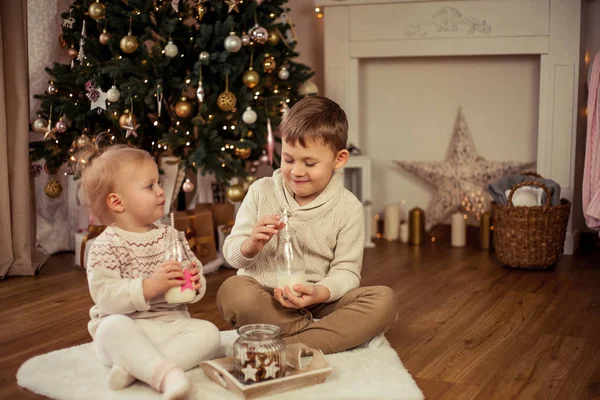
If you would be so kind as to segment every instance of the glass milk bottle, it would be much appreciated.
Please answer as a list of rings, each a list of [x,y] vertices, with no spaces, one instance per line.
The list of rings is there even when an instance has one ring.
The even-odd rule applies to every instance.
[[[296,238],[292,229],[289,224],[289,221],[291,213],[287,210],[282,210],[281,215],[281,221],[285,223],[285,227],[280,230],[277,236],[277,251],[275,256],[275,260],[277,271],[277,287],[283,290],[285,286],[288,286],[291,292],[297,296],[302,294],[297,292],[292,288],[296,284],[306,285],[305,267],[303,259],[296,242]]]
[[[194,283],[191,279],[191,275],[192,263],[188,256],[182,241],[186,239],[176,230],[170,227],[167,232],[166,245],[165,253],[163,259],[166,261],[174,260],[180,262],[184,277],[181,286],[172,287],[166,292],[164,296],[167,303],[174,304],[190,303],[196,296],[196,291],[194,287]]]

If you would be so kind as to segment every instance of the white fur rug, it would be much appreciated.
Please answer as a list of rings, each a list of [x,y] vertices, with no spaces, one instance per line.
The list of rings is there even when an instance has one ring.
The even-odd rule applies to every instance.
[[[375,348],[364,348],[326,356],[333,370],[327,381],[322,384],[271,396],[263,399],[279,400],[284,395],[286,400],[327,399],[369,400],[374,399],[415,400],[424,398],[422,393],[391,347],[385,345]],[[105,381],[109,369],[96,359],[91,343],[56,351],[35,357],[25,362],[20,368],[17,374],[17,381],[20,386],[33,392],[53,399],[68,400],[84,399],[145,400],[160,399],[160,395],[145,384],[138,382],[124,390],[114,391],[108,388]],[[209,380],[199,367],[186,372],[196,389],[190,399],[240,400],[237,396]],[[222,332],[222,343],[230,342],[233,332]]]

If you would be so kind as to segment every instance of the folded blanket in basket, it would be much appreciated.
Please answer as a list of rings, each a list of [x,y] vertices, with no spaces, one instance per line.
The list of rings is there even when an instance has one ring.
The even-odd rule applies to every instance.
[[[506,191],[511,189],[517,184],[527,180],[532,180],[543,184],[547,186],[551,193],[551,205],[555,206],[560,204],[560,200],[561,188],[559,184],[553,180],[541,178],[529,175],[512,175],[500,179],[488,185],[488,190],[493,199],[497,204],[504,205],[508,203],[508,197],[505,193]],[[545,201],[545,193],[542,197],[542,205]]]

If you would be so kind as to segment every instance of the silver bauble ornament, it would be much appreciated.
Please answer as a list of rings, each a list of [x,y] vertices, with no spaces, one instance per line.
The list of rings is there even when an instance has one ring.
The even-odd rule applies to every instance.
[[[247,124],[253,124],[256,122],[257,118],[257,114],[251,107],[247,107],[242,116],[242,120]]]
[[[113,103],[118,101],[120,97],[120,92],[116,86],[114,84],[107,92],[107,100]]]
[[[208,63],[210,59],[210,54],[206,51],[202,51],[199,56],[199,60],[204,63]]]
[[[32,123],[32,130],[35,132],[40,133],[44,133],[46,130],[48,123],[48,121],[44,118],[40,116],[37,117]]]
[[[236,33],[232,31],[225,39],[224,42],[224,46],[227,51],[231,53],[234,53],[240,50],[242,46],[242,42],[241,38],[234,34]]]
[[[178,47],[174,44],[172,40],[169,40],[168,44],[165,46],[164,51],[165,56],[169,57],[170,58],[176,57],[178,54]]]
[[[288,79],[290,75],[289,70],[285,67],[281,67],[281,68],[278,73],[278,77],[283,80],[287,80]]]

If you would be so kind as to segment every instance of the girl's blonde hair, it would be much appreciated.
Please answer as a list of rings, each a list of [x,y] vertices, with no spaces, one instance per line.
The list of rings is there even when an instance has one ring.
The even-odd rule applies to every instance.
[[[79,198],[88,208],[95,219],[107,226],[115,220],[107,203],[107,196],[115,190],[117,176],[122,172],[124,166],[135,163],[141,166],[145,160],[154,161],[148,151],[126,145],[110,145],[101,149],[101,140],[99,136],[94,144],[89,142],[78,150],[74,157],[76,161],[75,173],[81,176],[81,182],[79,190]]]

